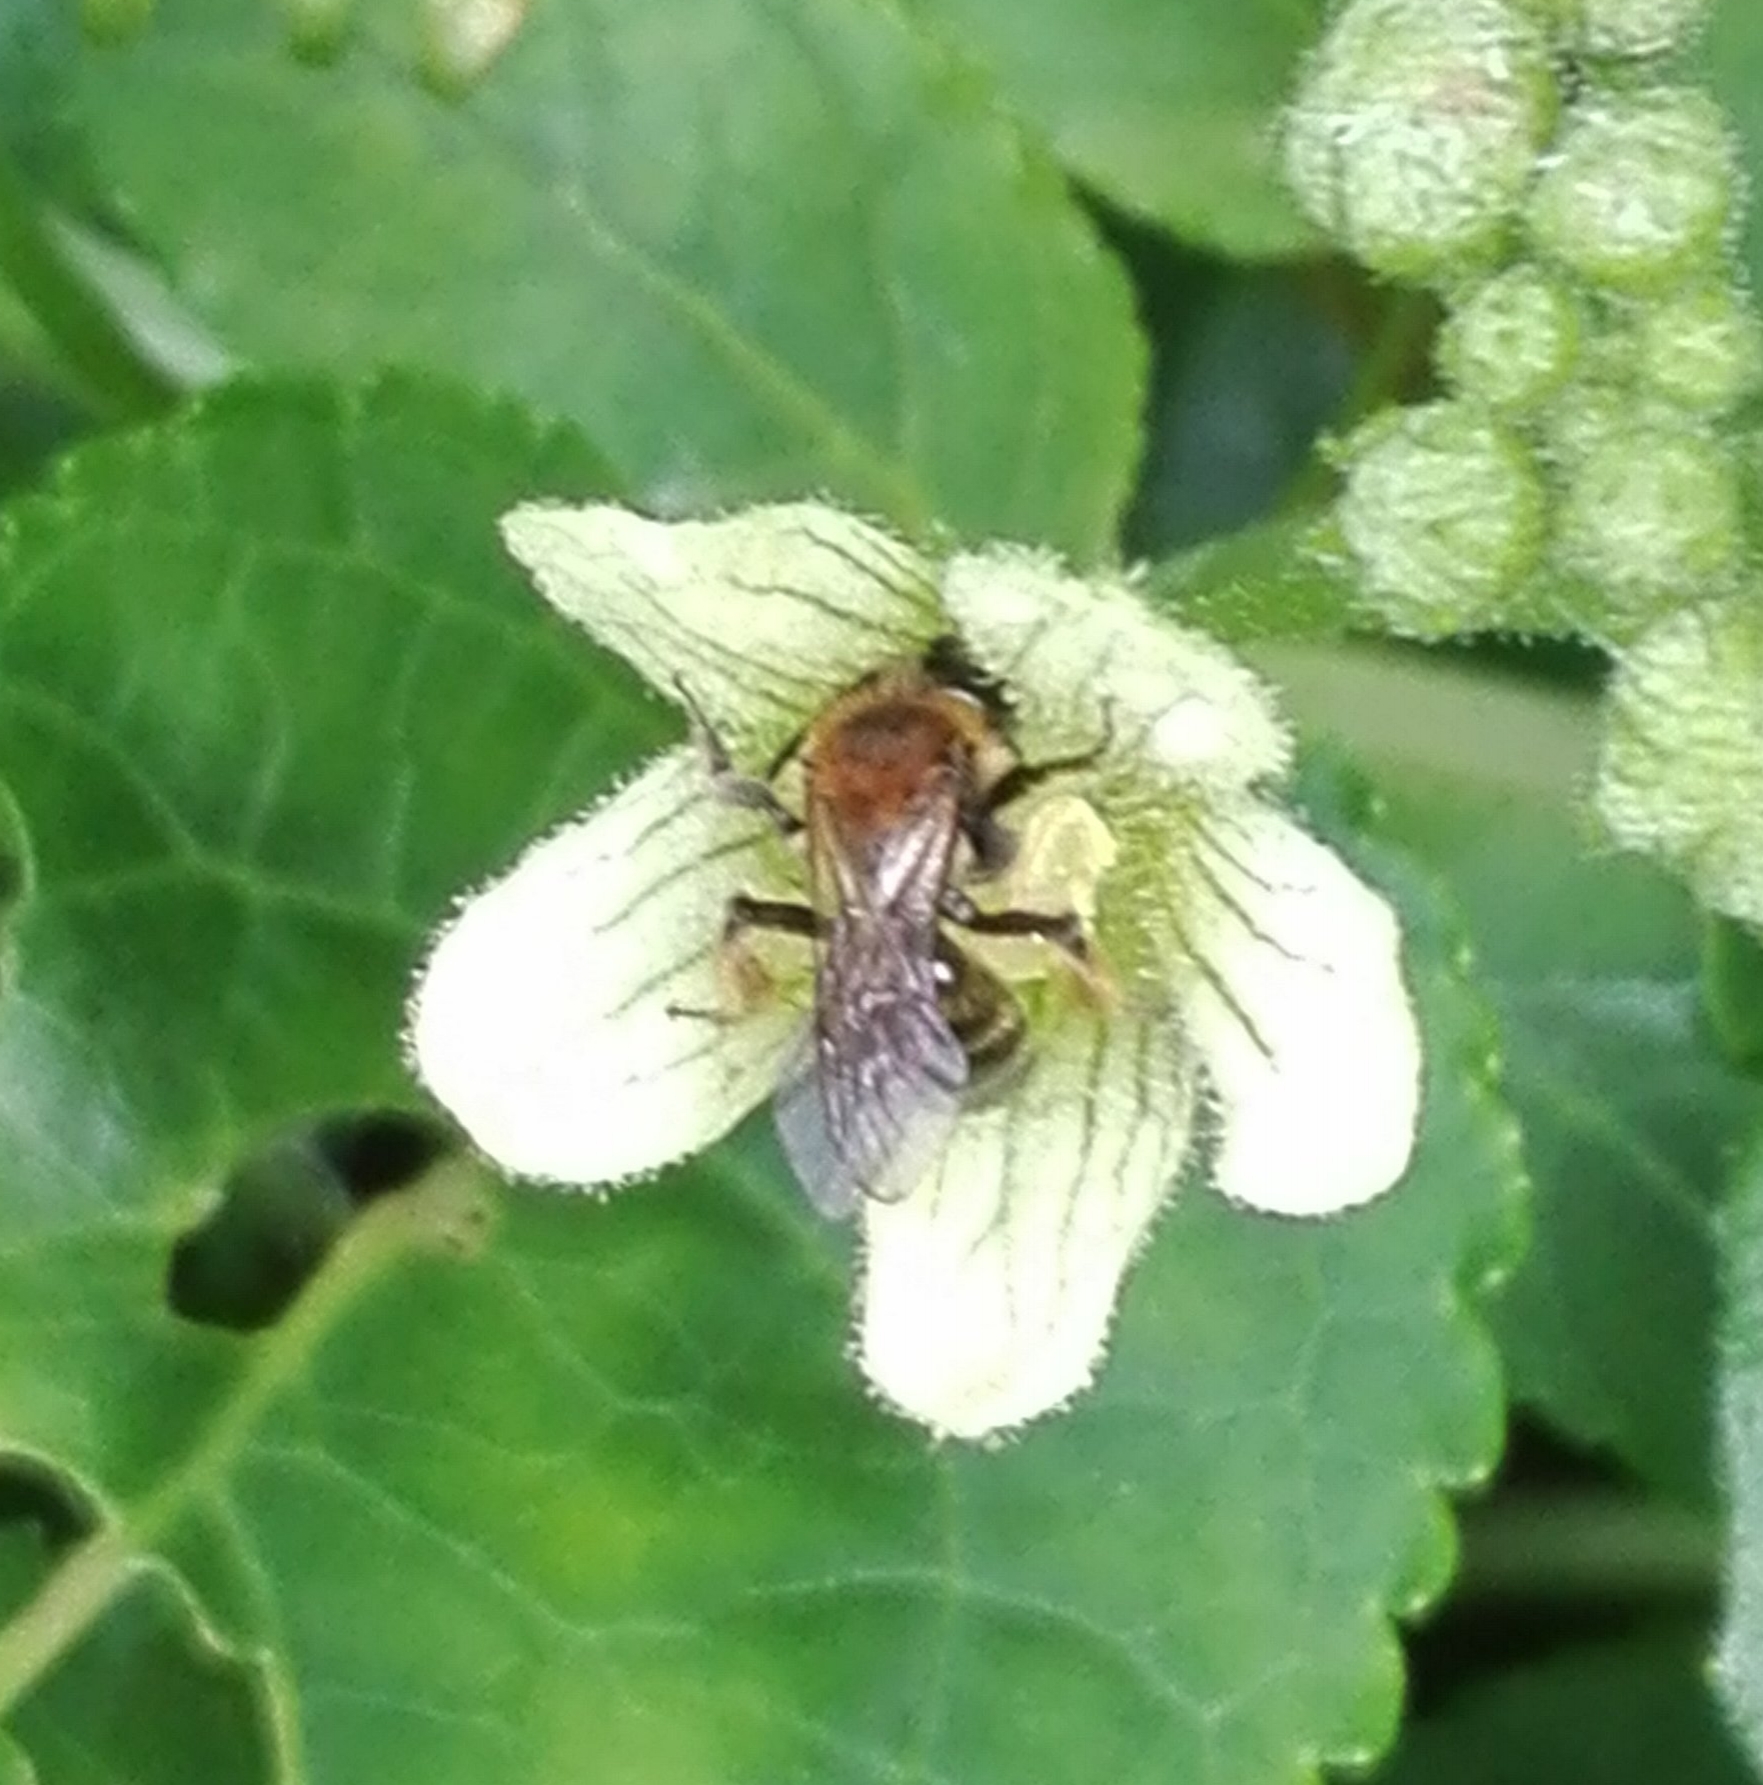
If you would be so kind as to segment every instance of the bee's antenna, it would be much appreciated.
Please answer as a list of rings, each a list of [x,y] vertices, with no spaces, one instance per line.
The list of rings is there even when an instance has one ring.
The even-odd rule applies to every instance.
[[[803,821],[783,805],[768,782],[738,771],[725,744],[682,677],[676,674],[672,680],[703,750],[706,768],[717,797],[726,803],[765,814],[783,837],[793,837],[803,829]]]

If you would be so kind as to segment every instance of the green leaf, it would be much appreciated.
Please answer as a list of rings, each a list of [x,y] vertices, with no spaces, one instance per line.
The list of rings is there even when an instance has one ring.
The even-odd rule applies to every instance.
[[[189,303],[236,349],[258,362],[356,371],[396,359],[458,373],[580,422],[644,503],[674,512],[825,490],[920,533],[940,522],[965,535],[1016,535],[1092,556],[1109,542],[1135,466],[1142,355],[1125,281],[1052,170],[1000,119],[979,83],[956,72],[882,7],[853,0],[601,0],[535,5],[486,78],[456,102],[429,89],[382,7],[364,14],[347,55],[320,70],[293,59],[279,8],[216,0],[163,0],[142,33],[85,56],[83,94],[98,167]]]
[[[0,292],[0,498],[35,481],[52,458],[69,446],[88,419],[66,390],[60,388],[59,367],[45,374],[35,365],[24,367],[8,363],[8,326],[18,313],[9,313],[8,293]],[[48,353],[40,340],[28,344]]]
[[[1763,1767],[1763,1147],[1753,1146],[1724,1215],[1722,1234],[1724,1264],[1719,1351],[1719,1439],[1729,1525],[1723,1622],[1718,1654],[1717,1683],[1723,1701],[1754,1765]]]
[[[1046,0],[914,0],[925,19],[944,28],[994,75],[1008,100],[1048,135],[1071,172],[1117,205],[1155,220],[1185,240],[1241,258],[1313,253],[1321,240],[1300,216],[1279,175],[1276,138],[1279,113],[1295,82],[1298,59],[1320,30],[1323,11],[1315,0],[1189,0],[1095,0],[1082,7]]]
[[[1578,1646],[1514,1669],[1489,1683],[1471,1688],[1410,1728],[1392,1762],[1374,1775],[1373,1785],[1559,1785],[1751,1785],[1754,1779],[1718,1713],[1706,1680],[1705,1643],[1699,1632],[1666,1632]]]
[[[59,1785],[235,1785],[271,1776],[267,1706],[255,1699],[248,1669],[217,1652],[193,1618],[191,1605],[171,1580],[158,1573],[145,1575],[125,1591],[91,1641],[50,1677],[16,1717],[17,1759],[17,1780]],[[11,1611],[52,1564],[28,1525],[0,1526],[0,1605]],[[6,1742],[0,1738],[0,1783],[13,1785]]]
[[[1724,1061],[1700,1019],[1697,916],[1679,887],[1639,860],[1598,855],[1561,809],[1430,779],[1405,784],[1391,777],[1394,830],[1443,874],[1464,905],[1484,987],[1498,1012],[1508,1096],[1523,1125],[1526,1160],[1537,1186],[1536,1231],[1529,1255],[1492,1310],[1517,1397],[1579,1441],[1609,1448],[1652,1481],[1693,1500],[1709,1496],[1715,1247],[1710,1224],[1739,1138],[1760,1111],[1759,1092]]]
[[[65,121],[62,115],[71,84],[76,28],[72,10],[51,0],[11,0],[0,12],[0,151],[41,172],[46,172],[64,146]]]
[[[531,1190],[494,1197],[459,1163],[367,1208],[280,1324],[247,1339],[180,1322],[163,1304],[167,1247],[238,1163],[305,1114],[409,1101],[396,1048],[405,976],[451,897],[650,746],[659,732],[616,667],[564,631],[499,558],[493,519],[516,488],[592,487],[591,456],[502,412],[402,382],[350,399],[307,390],[237,390],[174,426],[80,454],[52,495],[16,509],[0,557],[0,750],[16,799],[11,858],[29,865],[0,1037],[0,1446],[38,1459],[95,1511],[99,1527],[0,1635],[0,1703],[27,1690],[89,1623],[106,1630],[137,1561],[157,1557],[251,1674],[276,1734],[276,1778],[339,1785],[400,1776],[442,1785],[613,1779],[849,1785],[894,1776],[1050,1785],[1142,1774],[1258,1785],[1382,1747],[1399,1713],[1400,1653],[1386,1620],[1437,1595],[1454,1553],[1440,1489],[1484,1474],[1502,1438],[1496,1362],[1470,1293],[1513,1252],[1516,1186],[1509,1121],[1487,1086],[1489,1029],[1459,974],[1457,938],[1400,858],[1346,841],[1408,913],[1411,981],[1430,1036],[1426,1131],[1406,1185],[1369,1211],[1314,1225],[1257,1218],[1192,1185],[1134,1271],[1103,1380],[1070,1411],[999,1451],[938,1447],[868,1402],[845,1352],[851,1275],[842,1233],[812,1220],[759,1129],[693,1168],[605,1202]]]

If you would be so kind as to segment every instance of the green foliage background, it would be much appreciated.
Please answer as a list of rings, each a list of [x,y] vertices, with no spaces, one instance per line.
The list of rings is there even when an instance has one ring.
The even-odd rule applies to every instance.
[[[1345,593],[1298,556],[1318,432],[1422,387],[1430,308],[1327,257],[1276,183],[1270,128],[1321,10],[1307,1],[539,0],[480,72],[450,64],[416,2],[7,0],[0,19],[0,785],[8,954],[0,1027],[0,1541],[0,1781],[865,1782],[1172,1780],[1281,1785],[1391,1748],[1405,1703],[1397,1620],[1435,1615],[1388,1780],[1518,1778],[1734,1781],[1763,1743],[1726,1734],[1699,1671],[1720,1574],[1736,1583],[1723,1651],[1733,1705],[1757,1704],[1747,1581],[1763,1569],[1751,1404],[1756,1380],[1756,961],[1653,869],[1600,856],[1578,825],[1595,666],[1571,654],[1417,653],[1344,642]],[[823,491],[920,533],[1035,538],[1085,561],[1145,554],[1158,599],[1242,643],[1285,684],[1312,751],[1305,810],[1403,910],[1431,1062],[1420,1155],[1400,1195],[1320,1229],[1256,1220],[1190,1183],[1130,1281],[1103,1382],[1069,1414],[996,1451],[938,1448],[867,1402],[849,1360],[846,1239],[807,1217],[758,1124],[708,1159],[608,1203],[502,1188],[383,1117],[426,1114],[398,1056],[403,988],[448,902],[668,735],[663,709],[538,602],[498,549],[495,516],[523,495],[614,496],[669,513]],[[1726,0],[1704,61],[1763,176],[1763,13]],[[1613,1739],[1610,1706],[1646,1707],[1645,1740]],[[1529,1436],[1496,1482],[1513,1402]]]

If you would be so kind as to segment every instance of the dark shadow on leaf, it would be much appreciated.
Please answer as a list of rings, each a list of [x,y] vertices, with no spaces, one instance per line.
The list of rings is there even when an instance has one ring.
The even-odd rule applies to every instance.
[[[17,908],[28,898],[34,878],[32,856],[27,825],[12,793],[4,783],[0,783],[0,924],[8,923],[16,914]]]
[[[1570,1505],[1576,1497],[1632,1496],[1637,1505],[1646,1504],[1647,1488],[1614,1459],[1582,1447],[1536,1419],[1519,1414],[1510,1427],[1505,1458],[1489,1488],[1462,1509],[1463,1559],[1453,1590],[1432,1622],[1406,1633],[1410,1714],[1421,1717],[1516,1668],[1547,1661],[1589,1642],[1620,1639],[1655,1628],[1664,1621],[1710,1628],[1715,1609],[1713,1584],[1672,1578],[1628,1579],[1615,1570],[1601,1590],[1589,1580],[1583,1590],[1563,1592],[1545,1582],[1527,1592],[1524,1580],[1479,1565],[1482,1530],[1528,1508]]]

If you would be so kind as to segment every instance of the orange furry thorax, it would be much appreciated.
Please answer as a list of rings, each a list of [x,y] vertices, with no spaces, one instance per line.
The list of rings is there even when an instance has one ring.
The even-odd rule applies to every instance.
[[[965,694],[944,688],[915,665],[876,673],[838,697],[816,718],[805,741],[804,766],[810,803],[848,839],[868,838],[902,823],[929,799],[963,793],[975,784],[982,747],[995,739],[995,729],[983,709]]]

